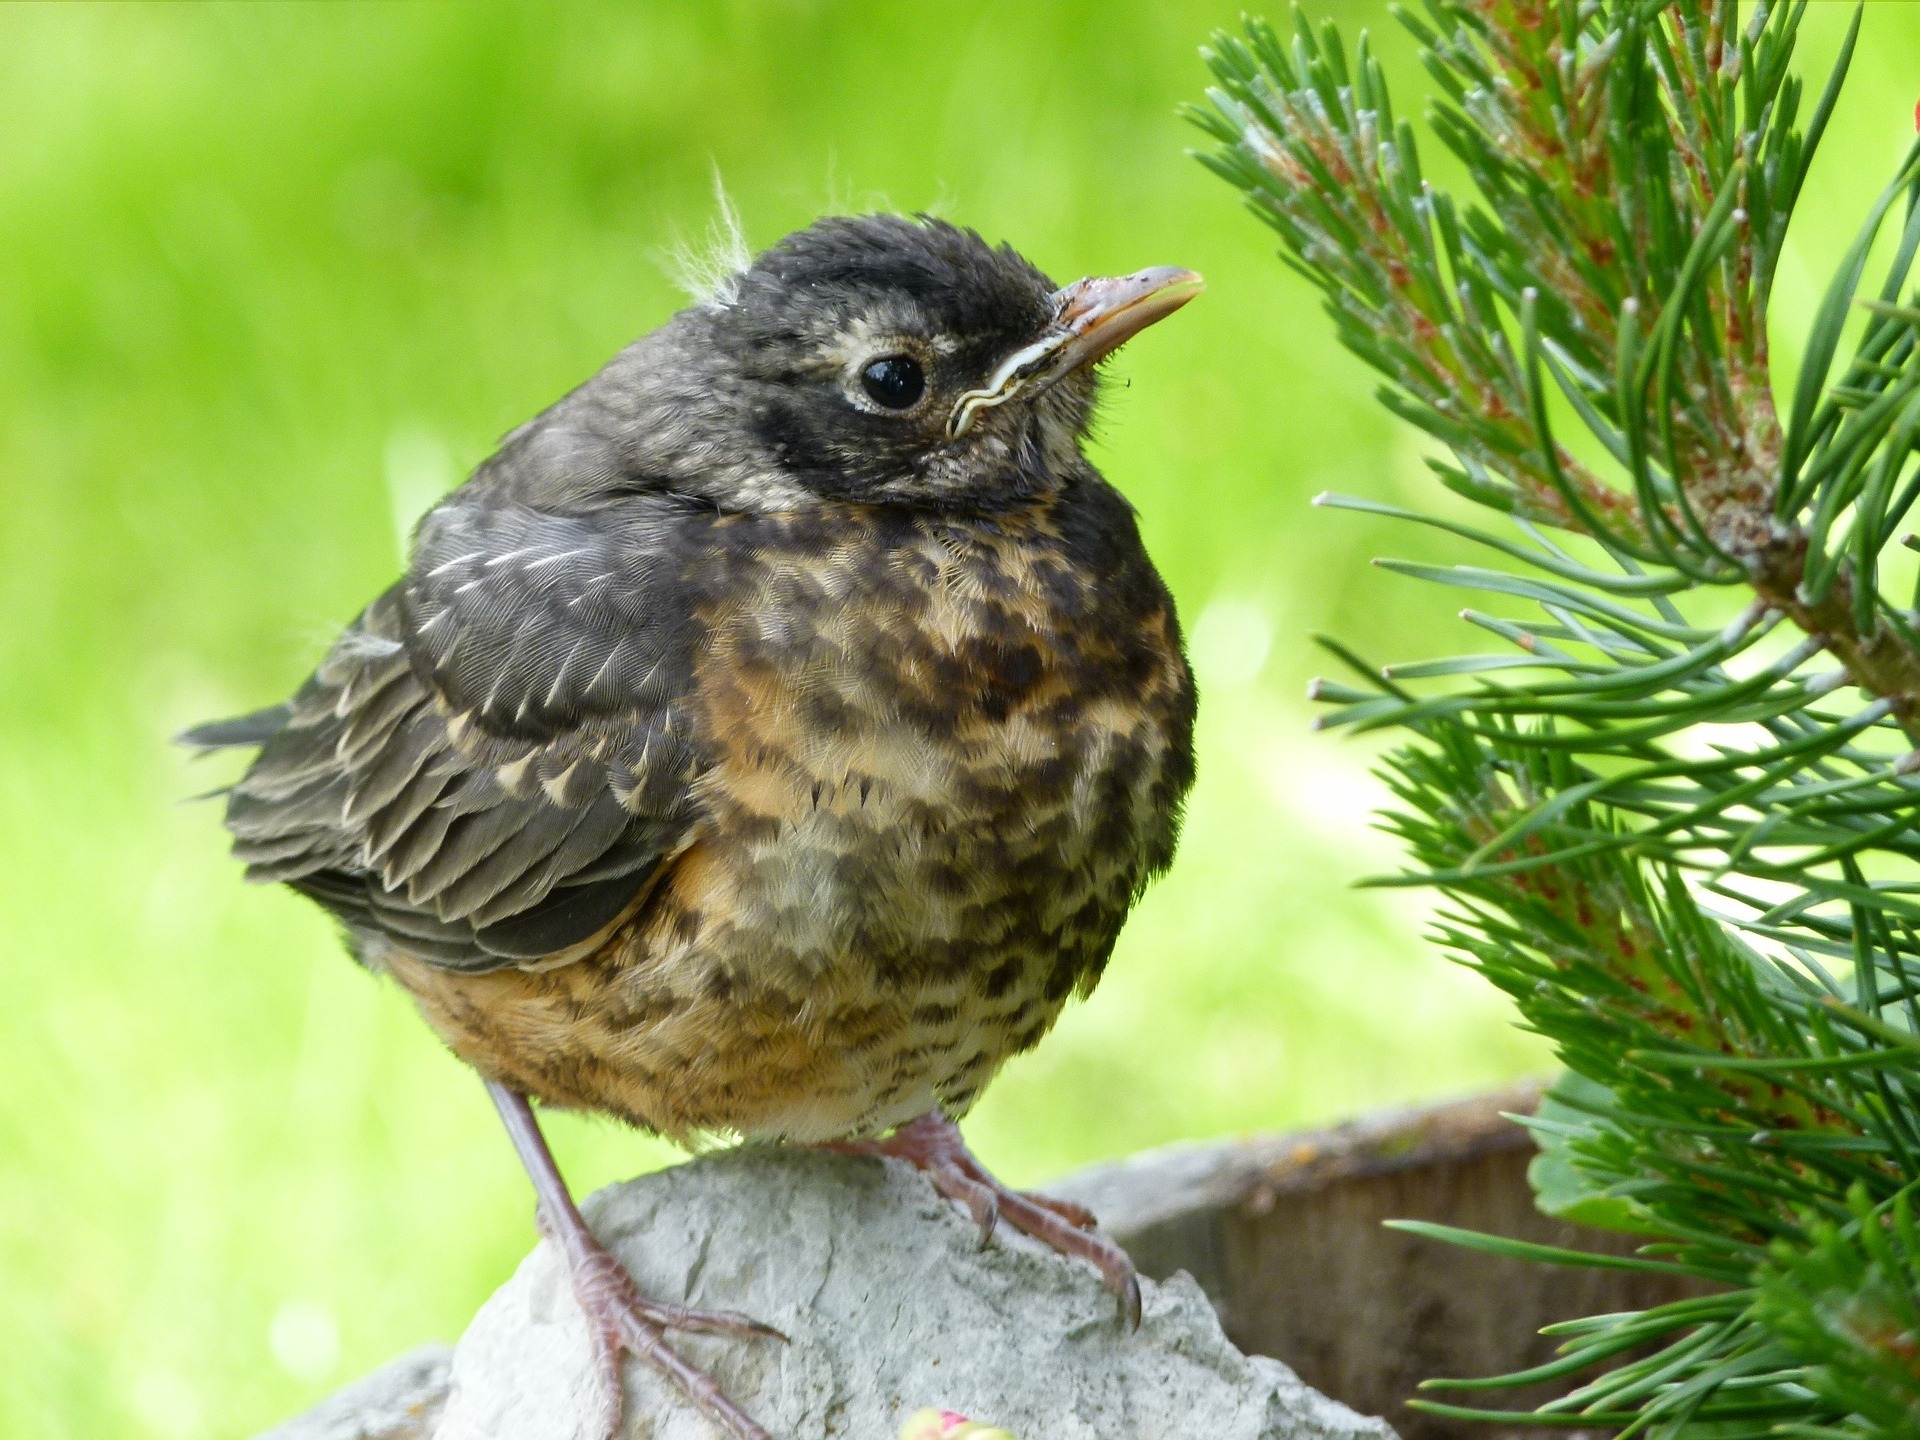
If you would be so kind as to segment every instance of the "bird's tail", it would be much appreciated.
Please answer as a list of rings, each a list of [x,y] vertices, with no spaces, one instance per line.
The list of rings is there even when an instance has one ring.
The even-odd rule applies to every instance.
[[[291,717],[293,707],[289,701],[238,717],[203,723],[181,732],[175,737],[176,743],[201,751],[231,748],[249,748],[263,745],[285,727]]]

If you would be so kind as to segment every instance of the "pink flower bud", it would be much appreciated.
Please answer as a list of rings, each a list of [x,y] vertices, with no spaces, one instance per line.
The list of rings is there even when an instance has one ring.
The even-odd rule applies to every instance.
[[[927,1408],[915,1412],[907,1418],[899,1434],[899,1440],[1017,1440],[1009,1432],[977,1422],[950,1410]]]

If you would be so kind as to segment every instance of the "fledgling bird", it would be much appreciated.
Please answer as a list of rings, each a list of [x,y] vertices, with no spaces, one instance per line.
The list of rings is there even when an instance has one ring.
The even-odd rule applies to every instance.
[[[775,1335],[747,1317],[651,1302],[586,1227],[547,1149],[529,1102],[597,1110],[685,1143],[717,1136],[827,1144],[910,1159],[989,1229],[996,1217],[1098,1266],[1136,1324],[1140,1299],[1130,1263],[1079,1208],[1004,1189],[965,1148],[956,1125],[1006,1058],[1036,1045],[1072,994],[1090,992],[1143,885],[1170,862],[1192,767],[1193,690],[1171,598],[1143,549],[1130,506],[1082,456],[1100,359],[1201,289],[1192,271],[1164,268],[1059,287],[1013,250],[936,219],[827,218],[786,238],[525,425],[421,521],[405,575],[352,622],[290,702],[183,736],[197,747],[258,747],[225,812],[250,879],[284,882],[333,913],[358,960],[404,985],[441,1038],[483,1076],[536,1189],[542,1227],[563,1252],[598,1351],[608,1435],[620,1425],[622,1353],[654,1365],[736,1438],[766,1433],[665,1342],[665,1330]]]

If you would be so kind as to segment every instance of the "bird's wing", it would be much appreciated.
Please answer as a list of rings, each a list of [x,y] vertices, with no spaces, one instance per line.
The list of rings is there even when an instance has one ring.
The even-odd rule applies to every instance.
[[[547,958],[587,938],[619,916],[687,840],[693,821],[690,787],[703,766],[687,717],[695,620],[684,594],[681,557],[696,516],[666,500],[634,502],[621,517],[565,515],[514,505],[463,503],[456,497],[424,522],[408,575],[346,630],[313,676],[287,705],[191,731],[182,739],[201,746],[260,745],[260,754],[229,796],[227,822],[252,879],[288,882],[332,910],[359,940],[384,939],[451,969],[482,970]]]

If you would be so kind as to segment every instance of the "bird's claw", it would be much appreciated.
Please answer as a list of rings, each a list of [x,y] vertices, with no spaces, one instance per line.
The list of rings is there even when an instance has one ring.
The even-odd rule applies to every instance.
[[[683,1359],[666,1342],[665,1331],[788,1339],[781,1331],[734,1311],[700,1309],[646,1299],[620,1261],[590,1236],[563,1247],[573,1291],[588,1325],[601,1392],[600,1433],[604,1440],[616,1440],[625,1411],[621,1358],[628,1354],[650,1366],[734,1440],[771,1440],[771,1435],[727,1397],[712,1377]],[[555,1233],[543,1215],[540,1220],[541,1232],[553,1240]]]
[[[1097,1221],[1091,1211],[1076,1203],[1009,1189],[996,1180],[966,1147],[956,1125],[936,1111],[903,1125],[884,1139],[846,1142],[830,1147],[848,1152],[904,1158],[924,1172],[940,1194],[964,1204],[979,1227],[984,1248],[1001,1217],[1018,1230],[1063,1253],[1083,1257],[1097,1268],[1107,1288],[1115,1294],[1128,1327],[1137,1330],[1141,1324],[1142,1297],[1135,1267],[1123,1249],[1095,1231]]]

